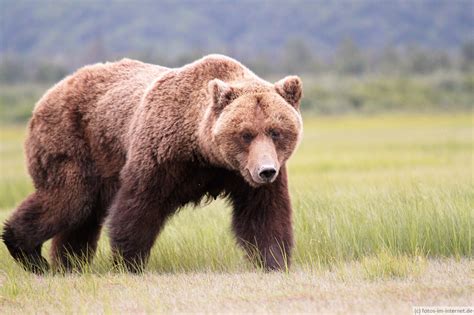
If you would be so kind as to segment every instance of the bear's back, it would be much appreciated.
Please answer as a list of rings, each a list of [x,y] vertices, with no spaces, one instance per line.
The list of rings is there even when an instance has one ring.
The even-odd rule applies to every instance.
[[[106,175],[117,172],[121,166],[127,139],[128,126],[136,108],[137,108],[146,89],[154,80],[169,69],[129,59],[123,59],[117,62],[101,63],[83,67],[64,79],[48,90],[35,106],[29,128],[30,132],[27,141],[27,155],[29,159],[38,152],[47,152],[51,155],[64,154],[68,156],[76,156],[82,151],[87,151]]]
[[[122,105],[138,105],[132,104],[135,99],[134,95],[143,93],[147,87],[156,78],[169,69],[167,68],[129,59],[123,59],[115,62],[100,63],[83,67],[65,78],[48,90],[36,104],[33,113],[33,119],[41,117],[57,118],[65,111],[77,111],[86,116],[102,106],[107,107],[107,103],[115,103],[114,107]]]

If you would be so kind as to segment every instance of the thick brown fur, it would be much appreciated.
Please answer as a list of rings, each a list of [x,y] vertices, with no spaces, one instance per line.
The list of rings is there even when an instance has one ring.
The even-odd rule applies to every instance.
[[[252,258],[261,260],[267,269],[281,269],[288,266],[293,242],[290,201],[285,163],[294,150],[301,136],[302,128],[299,106],[302,93],[301,81],[296,77],[288,77],[274,84],[262,80],[238,62],[225,56],[210,55],[181,68],[171,69],[126,59],[114,63],[98,64],[82,68],[50,89],[37,104],[34,110],[25,147],[29,171],[36,189],[17,209],[5,224],[2,238],[13,257],[34,273],[47,269],[49,264],[41,255],[41,245],[53,237],[51,255],[54,265],[68,269],[72,268],[71,256],[88,262],[93,258],[100,232],[106,216],[115,262],[123,261],[130,271],[139,271],[144,267],[156,237],[166,221],[177,209],[191,202],[197,204],[205,196],[226,196],[234,207],[233,228],[237,238]],[[259,176],[263,162],[271,163],[275,177],[263,180]]]

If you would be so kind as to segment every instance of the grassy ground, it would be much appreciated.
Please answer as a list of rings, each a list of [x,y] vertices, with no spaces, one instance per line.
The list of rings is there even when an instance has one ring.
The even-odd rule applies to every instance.
[[[106,312],[133,312],[180,311],[276,312],[305,311],[344,312],[387,311],[393,313],[410,312],[413,305],[467,305],[472,302],[474,285],[471,277],[474,270],[472,226],[474,222],[473,145],[472,113],[456,114],[318,118],[306,119],[304,140],[289,166],[296,238],[293,267],[289,273],[264,273],[255,269],[247,263],[229,231],[230,210],[222,200],[200,209],[184,209],[170,221],[157,241],[146,274],[138,276],[110,272],[109,251],[105,234],[102,238],[97,259],[83,275],[37,277],[23,272],[10,258],[4,246],[0,244],[0,312]],[[4,221],[15,206],[33,188],[25,172],[21,143],[24,137],[23,127],[3,127],[0,131],[0,221]]]

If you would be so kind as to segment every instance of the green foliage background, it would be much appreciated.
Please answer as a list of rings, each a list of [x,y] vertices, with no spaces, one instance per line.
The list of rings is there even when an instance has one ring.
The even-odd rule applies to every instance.
[[[224,53],[240,60],[262,77],[274,81],[288,74],[297,74],[303,77],[305,94],[303,109],[305,113],[322,114],[396,112],[455,111],[472,109],[474,102],[474,2],[469,0],[391,1],[366,0],[358,1],[312,1],[304,0],[282,1],[256,1],[252,0],[226,1],[209,0],[203,1],[142,0],[124,1],[0,0],[0,122],[24,122],[30,116],[32,107],[48,87],[85,64],[116,60],[126,57],[176,68],[209,53]]]

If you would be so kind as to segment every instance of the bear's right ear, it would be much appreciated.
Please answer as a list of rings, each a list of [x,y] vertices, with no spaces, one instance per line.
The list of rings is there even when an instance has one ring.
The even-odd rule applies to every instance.
[[[212,97],[212,105],[214,110],[218,113],[221,111],[236,98],[236,94],[234,88],[229,85],[223,81],[219,79],[214,79],[209,82],[208,87],[209,92]]]

